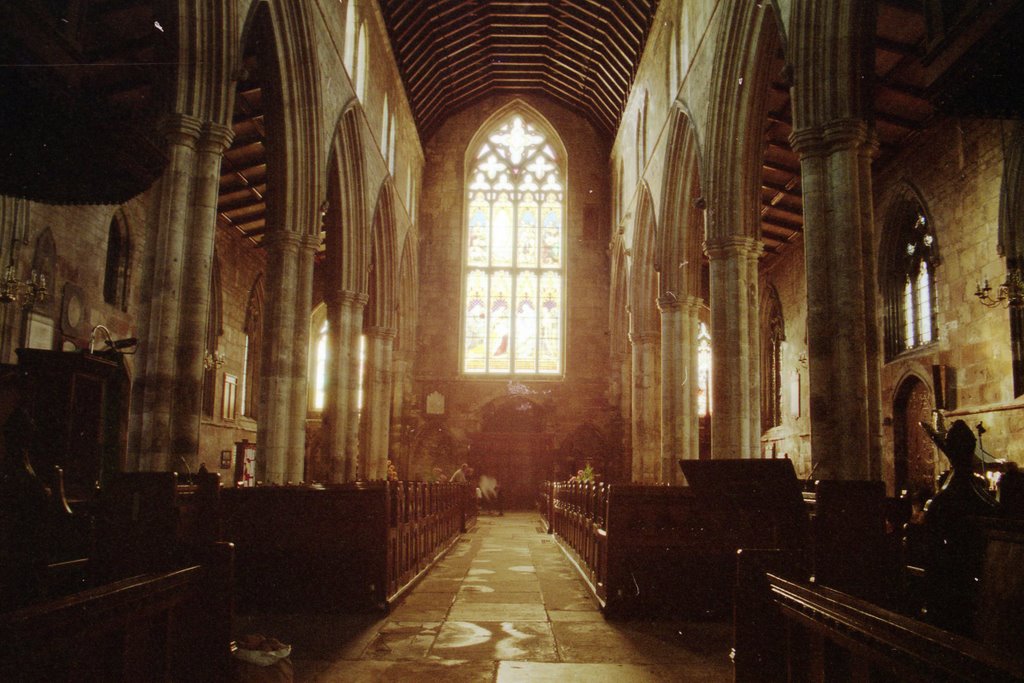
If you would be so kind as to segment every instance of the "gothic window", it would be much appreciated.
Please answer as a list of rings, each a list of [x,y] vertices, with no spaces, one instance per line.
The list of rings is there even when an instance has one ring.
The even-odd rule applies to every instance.
[[[711,387],[712,352],[711,337],[707,325],[701,321],[698,328],[697,343],[697,363],[698,367],[697,388],[697,412],[699,417],[707,417],[712,411]]]
[[[251,289],[246,312],[243,367],[240,392],[241,400],[240,410],[242,415],[251,418],[257,418],[257,396],[261,364],[263,295],[262,278],[258,278]]]
[[[886,292],[886,352],[889,360],[903,352],[929,344],[937,339],[935,271],[938,260],[934,237],[924,213],[916,203],[897,208],[894,218],[889,227],[894,230],[895,241],[890,243]]]
[[[209,418],[214,418],[216,381],[218,368],[223,362],[219,350],[219,342],[223,332],[221,287],[219,263],[216,255],[213,259],[210,286],[210,302],[208,312],[206,343],[206,353],[204,359],[204,371],[202,403],[203,415]]]
[[[761,357],[762,363],[762,430],[782,425],[782,370],[781,366],[782,344],[785,339],[784,324],[779,296],[774,287],[769,286],[767,292],[767,302],[765,306],[761,335],[763,346]]]
[[[327,351],[328,347],[328,322],[324,320],[316,336],[315,355],[313,410],[319,412],[324,410],[326,400]]]
[[[468,374],[559,375],[562,371],[564,284],[564,163],[542,131],[517,113],[497,126],[482,142],[471,159],[468,176],[463,329],[463,371]]]
[[[130,243],[127,228],[119,217],[115,216],[111,221],[108,232],[108,239],[103,294],[105,302],[126,311],[128,306],[128,287],[130,271]]]
[[[355,66],[356,70],[354,86],[357,98],[362,102],[365,98],[366,88],[366,82],[368,75],[368,66],[367,57],[368,51],[366,25],[364,21],[360,26],[358,34],[356,52],[356,61]]]

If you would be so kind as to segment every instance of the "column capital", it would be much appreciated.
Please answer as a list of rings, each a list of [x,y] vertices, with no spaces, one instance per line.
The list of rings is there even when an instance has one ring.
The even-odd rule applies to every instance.
[[[877,139],[868,123],[859,118],[844,118],[830,121],[820,125],[793,131],[790,136],[791,145],[801,158],[827,155],[841,150],[858,149],[865,149],[871,153],[877,149]]]
[[[657,304],[660,311],[665,312],[678,312],[681,307],[681,303],[677,296],[670,292],[660,295],[657,299]]]
[[[316,234],[307,234],[300,235],[299,244],[300,250],[315,253],[319,248],[322,242],[321,237]]]
[[[364,328],[363,332],[368,337],[384,341],[393,340],[397,335],[397,330],[391,328],[375,326]]]
[[[174,113],[164,117],[160,124],[160,132],[170,144],[180,144],[194,148],[202,130],[203,122],[198,118],[182,113]]]
[[[694,296],[687,296],[682,299],[681,304],[688,313],[697,313],[704,306],[704,302],[702,298]]]
[[[328,300],[338,303],[344,306],[365,306],[369,298],[367,294],[350,290],[336,290],[328,294]]]
[[[705,246],[709,259],[713,260],[741,256],[750,256],[759,258],[763,251],[763,243],[756,238],[736,235],[708,240]]]
[[[230,145],[234,137],[234,130],[229,126],[211,121],[206,121],[203,125],[199,142],[199,149],[204,152],[216,154],[223,153]]]
[[[635,346],[645,344],[654,344],[659,342],[661,335],[660,331],[643,331],[639,332],[630,332],[629,336],[631,343]]]
[[[302,239],[302,235],[291,231],[277,229],[279,230],[270,230],[264,235],[262,243],[268,250],[293,251],[297,251],[300,245]]]

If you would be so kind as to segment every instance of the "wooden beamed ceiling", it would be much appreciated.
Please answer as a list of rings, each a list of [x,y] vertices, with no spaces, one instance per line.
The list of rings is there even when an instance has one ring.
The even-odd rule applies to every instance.
[[[381,0],[381,7],[421,136],[427,139],[448,115],[495,92],[538,93],[547,95],[588,119],[601,132],[613,138],[619,123],[659,0]]]
[[[879,0],[876,21],[873,117],[880,150],[874,164],[878,168],[885,165],[915,132],[928,125],[935,113],[928,94],[928,84],[921,77],[921,60],[925,53],[927,34],[922,4],[914,0]],[[761,234],[768,262],[784,250],[786,245],[798,239],[803,229],[801,182],[799,158],[789,143],[792,125],[789,85],[785,80],[783,55],[779,52],[771,69],[776,78],[770,86],[762,168],[761,203]]]
[[[614,136],[658,0],[601,1],[595,0],[435,0],[382,0],[382,8],[421,134],[427,137],[452,112],[494,92],[542,93],[577,111],[610,137]],[[878,8],[875,59],[874,119],[881,150],[876,165],[884,164],[915,132],[927,124],[934,114],[926,83],[919,75],[926,37],[924,16],[917,4],[898,0],[881,0]],[[784,60],[780,52],[771,71],[777,76],[769,89],[761,183],[761,234],[769,260],[800,236],[803,224],[799,158],[790,148],[791,118],[789,86],[784,77]],[[259,83],[239,83],[234,122],[235,138],[223,161],[219,207],[220,220],[258,243],[265,231],[266,159],[263,107]]]

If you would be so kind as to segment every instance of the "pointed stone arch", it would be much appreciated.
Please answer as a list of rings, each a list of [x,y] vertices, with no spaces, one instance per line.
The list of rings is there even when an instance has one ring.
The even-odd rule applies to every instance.
[[[657,299],[660,293],[659,276],[657,269],[657,254],[658,232],[657,219],[649,187],[645,182],[641,184],[636,213],[630,272],[630,333],[634,335],[660,332],[660,325],[657,306]]]
[[[500,122],[515,113],[520,113],[523,117],[543,131],[549,144],[552,144],[557,155],[565,160],[565,164],[569,164],[569,154],[557,129],[543,114],[528,102],[520,98],[514,98],[499,108],[486,119],[479,127],[467,145],[464,157],[464,173],[468,171],[473,162],[472,155]]]
[[[178,75],[172,111],[189,115],[201,120],[229,126],[234,104],[232,83],[240,58],[238,3],[233,0],[175,0],[176,14],[179,18],[176,28],[178,57],[177,61]]]
[[[331,276],[337,279],[335,287],[340,291],[365,293],[370,259],[369,237],[370,233],[369,215],[367,205],[367,188],[364,143],[358,105],[354,101],[339,117],[332,143],[328,176],[328,210],[324,220],[327,233],[327,259]]]
[[[659,286],[661,295],[669,293],[678,298],[701,295],[701,264],[704,258],[702,246],[706,238],[704,215],[705,201],[702,188],[703,166],[699,137],[691,115],[686,107],[680,104],[673,107],[670,117],[669,132],[662,192],[661,228],[658,233],[658,248],[655,262],[660,274]]]
[[[384,328],[394,332],[397,328],[398,282],[398,257],[396,209],[395,205],[396,197],[392,181],[388,179],[382,185],[377,202],[372,225],[371,244],[371,259],[367,291],[369,298],[365,318],[367,327]]]

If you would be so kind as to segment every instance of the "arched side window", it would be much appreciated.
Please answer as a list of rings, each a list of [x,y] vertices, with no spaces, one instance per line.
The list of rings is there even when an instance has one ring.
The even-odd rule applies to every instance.
[[[886,312],[885,328],[887,361],[904,352],[937,341],[938,333],[936,302],[935,270],[938,263],[938,250],[931,227],[919,203],[908,197],[896,206],[886,228],[890,235],[884,283]]]
[[[362,22],[359,26],[359,36],[356,40],[355,47],[355,95],[360,102],[365,100],[367,95],[367,76],[370,72],[370,66],[367,62],[367,55],[370,51],[367,42],[367,22]]]
[[[354,70],[356,50],[356,30],[357,26],[355,12],[355,4],[356,0],[348,0],[346,9],[345,30],[345,37],[343,57],[343,64],[354,81]]]
[[[312,336],[313,354],[312,358],[313,368],[312,394],[311,401],[312,411],[320,413],[327,407],[327,371],[329,340],[329,328],[325,309],[321,308],[313,316],[313,323],[316,333]],[[359,364],[358,373],[359,381],[357,399],[357,409],[361,410],[363,403],[364,376],[366,357],[366,336],[361,334],[359,345]]]
[[[766,294],[767,299],[763,312],[761,337],[763,346],[761,355],[762,367],[762,429],[766,430],[782,424],[782,344],[785,339],[784,323],[780,298],[775,288],[769,285]]]
[[[118,307],[125,312],[128,307],[128,295],[129,285],[131,248],[129,232],[126,225],[121,217],[114,215],[109,226],[103,294],[105,303]]]
[[[463,372],[471,374],[560,375],[563,369],[564,251],[564,163],[542,131],[517,113],[499,123],[474,152],[468,167],[467,222],[464,262]]]
[[[698,368],[697,387],[697,413],[699,417],[705,417],[711,414],[712,410],[711,389],[712,353],[711,338],[708,327],[704,322],[700,322],[698,327],[697,344],[697,364]]]
[[[220,339],[223,333],[222,296],[219,261],[215,254],[212,264],[212,269],[210,283],[210,302],[208,312],[206,343],[206,352],[204,364],[202,407],[203,415],[209,418],[213,418],[214,414],[216,387],[218,368],[223,362],[220,355],[219,348]]]
[[[251,289],[247,306],[244,332],[245,336],[244,347],[243,373],[241,383],[241,415],[255,419],[257,415],[257,399],[261,365],[262,341],[263,289],[262,277],[258,277]]]

